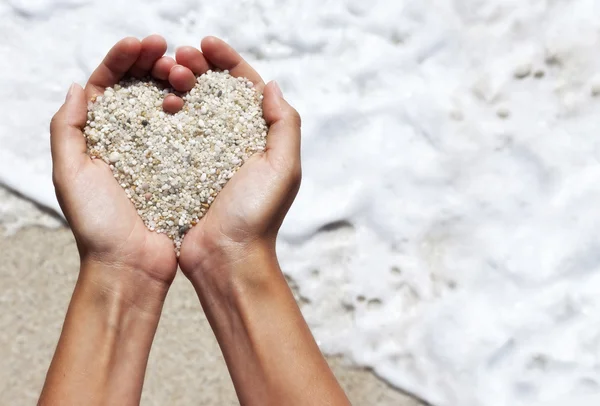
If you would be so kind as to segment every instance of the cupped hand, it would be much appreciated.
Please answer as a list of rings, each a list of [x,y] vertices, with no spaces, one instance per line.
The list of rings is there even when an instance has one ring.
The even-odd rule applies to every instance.
[[[214,247],[229,247],[233,250],[243,249],[257,243],[274,249],[277,232],[298,191],[301,177],[300,156],[300,116],[284,99],[276,82],[265,86],[261,78],[247,62],[227,44],[213,36],[202,40],[201,51],[192,47],[179,47],[175,59],[165,56],[167,45],[162,37],[153,35],[141,41],[134,38],[123,39],[114,46],[90,78],[84,90],[75,83],[70,89],[65,103],[53,118],[51,126],[51,140],[53,164],[53,178],[59,203],[75,235],[82,259],[137,269],[158,280],[170,283],[176,272],[177,262],[172,243],[166,236],[148,230],[106,164],[102,160],[92,159],[86,154],[86,143],[82,131],[87,119],[87,103],[127,75],[142,77],[151,74],[154,78],[167,82],[177,91],[186,92],[195,85],[195,77],[211,69],[228,70],[234,76],[247,78],[264,94],[263,107],[265,118],[270,127],[265,152],[257,154],[247,161],[221,192],[206,215],[185,237],[179,262],[183,271],[188,275],[196,271]],[[174,94],[165,98],[163,106],[166,111],[174,113],[183,108],[183,100]]]
[[[52,119],[51,128],[51,145],[53,165],[53,176],[57,197],[66,218],[74,233],[82,260],[141,271],[146,275],[161,282],[170,283],[174,278],[177,267],[177,261],[172,242],[166,235],[149,232],[106,163],[99,159],[92,159],[86,154],[87,147],[82,131],[87,119],[87,103],[103,93],[105,89],[117,83],[126,75],[138,77],[146,76],[156,69],[170,65],[169,69],[175,68],[175,61],[163,56],[167,48],[166,42],[161,36],[153,35],[141,41],[134,38],[125,38],[117,43],[90,77],[85,89],[75,84],[70,89],[64,104]],[[165,107],[170,108],[169,104],[165,99]]]
[[[183,242],[179,261],[182,271],[189,276],[194,273],[204,271],[203,266],[209,259],[214,265],[214,260],[206,256],[227,257],[230,252],[246,252],[253,247],[259,245],[273,251],[278,230],[298,191],[301,179],[300,148],[301,126],[299,114],[284,99],[280,89],[274,81],[266,85],[257,73],[240,55],[224,42],[213,37],[203,39],[201,46],[202,52],[192,47],[178,48],[175,61],[183,68],[178,73],[189,78],[203,73],[210,68],[228,70],[232,76],[247,78],[254,83],[257,90],[264,93],[263,106],[264,116],[270,128],[268,132],[266,150],[251,157],[233,177],[219,194],[204,217],[186,235]],[[178,89],[186,92],[195,84],[190,80]]]

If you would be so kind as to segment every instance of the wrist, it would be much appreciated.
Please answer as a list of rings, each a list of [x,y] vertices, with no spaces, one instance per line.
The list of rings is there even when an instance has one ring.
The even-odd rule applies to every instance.
[[[221,348],[242,404],[290,404],[299,399],[314,398],[317,403],[323,399],[340,399],[340,401],[326,403],[347,404],[344,396],[329,369],[303,318],[292,293],[277,262],[274,245],[267,242],[259,242],[249,245],[239,246],[211,247],[212,255],[207,255],[196,272],[187,274],[197,292],[205,312]],[[314,394],[306,395],[305,387],[310,387]],[[294,386],[289,382],[298,382]]]
[[[110,263],[88,257],[81,260],[80,274],[76,289],[86,291],[86,296],[95,302],[106,307],[106,311],[114,314],[116,308],[134,315],[144,318],[155,316],[159,318],[170,284],[156,279],[143,270],[117,263]]]
[[[179,264],[184,274],[191,280],[213,276],[221,278],[230,273],[234,268],[243,268],[244,263],[259,259],[271,259],[276,260],[275,247],[275,239],[258,237],[241,242],[224,237],[215,238],[202,230],[197,233],[187,236],[191,241],[186,240],[182,248]]]
[[[67,314],[56,352],[49,370],[39,404],[111,404],[132,405],[139,404],[143,379],[152,342],[157,327],[168,286],[147,276],[139,276],[142,271],[83,259],[80,273]]]
[[[275,241],[267,238],[261,239],[259,238],[242,243],[224,239],[217,240],[204,238],[198,238],[184,248],[194,253],[193,256],[183,250],[180,260],[180,265],[183,272],[201,296],[209,296],[217,300],[225,299],[229,300],[241,290],[251,288],[255,290],[265,289],[276,280],[283,279],[275,252]]]

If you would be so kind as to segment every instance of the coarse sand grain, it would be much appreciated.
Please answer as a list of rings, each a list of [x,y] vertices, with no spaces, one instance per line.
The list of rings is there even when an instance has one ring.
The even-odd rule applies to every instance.
[[[174,241],[175,249],[178,254],[185,233],[200,220],[228,181],[250,156],[265,149],[268,128],[263,116],[261,95],[248,79],[232,77],[228,72],[209,71],[197,78],[195,88],[183,95],[184,108],[174,115],[163,112],[162,105],[164,97],[173,91],[150,79],[125,79],[88,104],[88,118],[84,133],[87,140],[88,154],[94,159],[101,159],[108,164],[118,182],[134,205],[147,227],[152,231],[165,234]]]

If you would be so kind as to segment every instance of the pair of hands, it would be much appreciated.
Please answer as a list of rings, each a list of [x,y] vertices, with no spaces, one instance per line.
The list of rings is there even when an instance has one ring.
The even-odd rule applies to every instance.
[[[300,154],[300,119],[298,113],[285,101],[277,84],[273,82],[266,85],[254,69],[226,43],[214,37],[205,38],[201,44],[201,51],[192,47],[182,47],[177,50],[175,59],[164,56],[168,45],[162,37],[153,35],[141,40],[127,37],[116,44],[93,73],[84,89],[75,84],[70,88],[65,103],[53,118],[51,125],[51,141],[53,165],[53,178],[59,203],[74,233],[83,263],[91,263],[121,267],[140,272],[156,281],[169,285],[175,276],[178,263],[186,276],[197,275],[201,278],[218,278],[219,261],[238,261],[256,246],[274,253],[277,232],[298,191],[301,177]],[[101,160],[92,160],[86,153],[86,143],[82,131],[87,119],[87,102],[128,75],[142,77],[150,75],[159,80],[168,81],[173,88],[181,92],[189,91],[195,84],[195,77],[210,69],[229,70],[233,76],[248,78],[264,95],[263,106],[264,116],[270,128],[265,152],[254,155],[226,185],[201,221],[189,231],[184,240],[178,262],[171,241],[165,236],[148,230],[106,164]],[[165,98],[163,108],[169,112],[177,112],[183,105],[183,100],[171,94]]]
[[[200,50],[189,47],[178,48],[175,59],[163,56],[168,46],[162,37],[151,36],[141,40],[126,38],[115,45],[92,75],[84,89],[77,85],[71,86],[65,103],[52,120],[51,135],[54,181],[59,202],[76,238],[82,262],[81,269],[57,347],[40,399],[40,405],[87,404],[139,404],[148,357],[167,293],[179,265],[194,287],[222,351],[241,405],[349,405],[348,400],[320,351],[281,271],[275,253],[275,241],[278,230],[298,191],[301,176],[300,159],[300,119],[297,113],[283,98],[276,83],[265,84],[257,73],[229,46],[217,38],[204,38]],[[86,142],[82,133],[87,117],[87,102],[128,75],[142,77],[150,74],[181,92],[189,91],[195,84],[195,77],[210,69],[229,70],[232,75],[248,78],[264,96],[262,109],[269,128],[265,152],[253,155],[226,185],[203,218],[186,234],[178,261],[169,237],[148,230],[107,165],[100,159],[93,160],[86,154]],[[163,109],[174,113],[183,107],[183,100],[173,94],[164,98]]]

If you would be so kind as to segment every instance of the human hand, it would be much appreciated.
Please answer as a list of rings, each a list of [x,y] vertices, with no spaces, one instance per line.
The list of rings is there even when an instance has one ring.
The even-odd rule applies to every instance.
[[[284,99],[276,82],[265,85],[259,75],[230,47],[219,39],[208,37],[201,42],[202,52],[189,47],[181,48],[176,55],[177,63],[191,70],[186,75],[201,74],[211,66],[251,80],[259,91],[263,92],[263,113],[269,127],[266,150],[251,157],[224,187],[202,219],[188,232],[183,241],[179,263],[181,268],[193,285],[221,348],[241,405],[282,404],[349,405],[347,398],[329,368],[304,319],[280,268],[275,253],[275,244],[278,231],[299,189],[301,177],[300,150],[300,116]]]
[[[174,59],[163,56],[167,48],[166,40],[154,34],[140,41],[134,38],[126,38],[118,42],[109,52],[103,61],[90,77],[85,90],[75,83],[70,89],[65,103],[53,118],[51,125],[51,143],[53,166],[53,176],[57,197],[67,220],[74,233],[83,263],[91,262],[129,270],[146,276],[165,284],[170,284],[176,273],[177,263],[172,241],[166,236],[149,231],[144,224],[106,163],[99,159],[91,159],[86,153],[86,142],[82,132],[87,119],[87,102],[104,93],[105,88],[115,85],[127,74],[142,78],[150,73],[162,75],[167,68],[171,73],[170,79],[177,84],[185,80],[187,69],[176,65]],[[165,101],[165,110],[174,109],[171,99]]]
[[[51,144],[53,164],[53,177],[59,202],[75,236],[81,257],[81,268],[54,357],[39,401],[39,405],[70,404],[100,405],[104,404],[139,405],[146,365],[166,295],[177,269],[177,262],[172,241],[167,237],[148,230],[107,165],[100,159],[92,160],[86,153],[86,143],[82,131],[87,119],[87,103],[104,92],[105,88],[116,84],[126,73],[141,78],[151,72],[164,73],[165,68],[169,70],[169,79],[179,85],[189,69],[178,66],[172,58],[162,57],[167,48],[165,40],[157,35],[141,40],[126,38],[115,45],[91,76],[85,90],[76,84],[71,87],[65,103],[51,121]],[[177,99],[170,97],[163,102],[165,110],[177,108]]]
[[[188,232],[183,241],[179,263],[183,272],[189,277],[197,272],[206,273],[221,267],[218,261],[238,261],[240,257],[259,250],[274,255],[276,235],[299,189],[301,178],[300,147],[300,116],[284,99],[276,82],[265,85],[259,74],[226,43],[214,37],[208,37],[201,42],[201,52],[191,47],[180,48],[176,55],[176,62],[191,71],[185,74],[192,77],[203,73],[211,67],[229,71],[232,76],[247,78],[255,84],[256,89],[264,94],[263,106],[264,116],[270,128],[265,152],[253,155],[233,177],[219,194],[204,217]],[[188,87],[181,90],[188,90],[194,85],[190,79]]]

